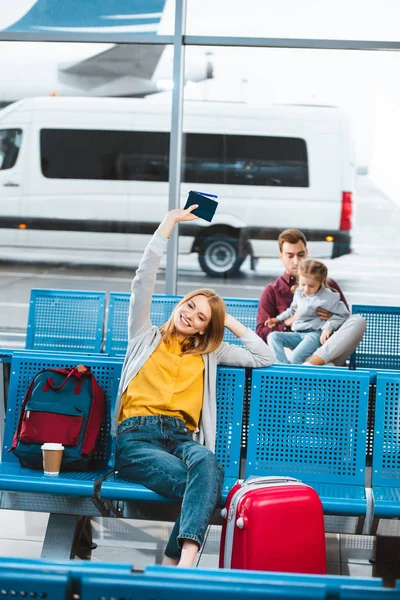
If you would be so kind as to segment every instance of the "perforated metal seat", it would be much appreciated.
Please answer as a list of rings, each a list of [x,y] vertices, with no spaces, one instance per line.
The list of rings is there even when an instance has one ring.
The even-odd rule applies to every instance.
[[[294,600],[298,599],[313,600],[326,598],[326,586],[323,582],[312,584],[300,584],[294,585],[287,583],[284,579],[253,584],[249,579],[241,579],[240,586],[236,580],[230,581],[226,575],[220,573],[220,579],[208,583],[207,578],[190,580],[173,576],[163,579],[154,579],[145,575],[121,576],[117,579],[112,577],[86,576],[81,577],[81,594],[82,600],[111,600],[117,598],[121,600],[130,600],[135,597],[144,600],[152,600],[170,598],[177,600],[185,600],[189,597],[194,600],[202,600],[206,597],[211,600],[250,600],[254,598],[262,598],[266,600]]]
[[[314,487],[320,495],[325,512],[336,514],[366,515],[367,499],[364,486],[369,374],[365,372],[355,372],[342,369],[304,369],[300,367],[274,366],[268,369],[253,370],[246,469],[246,475],[295,477]]]
[[[205,569],[197,570],[175,570],[171,573],[162,566],[158,565],[148,565],[145,570],[145,575],[156,578],[157,577],[165,581],[169,577],[192,580],[201,578],[206,579],[210,582],[217,580],[223,575],[223,577],[239,584],[244,581],[250,581],[256,584],[265,584],[274,580],[283,581],[290,585],[319,584],[325,584],[328,594],[335,597],[343,586],[350,587],[356,587],[365,586],[377,588],[382,588],[383,582],[382,578],[366,578],[336,575],[317,575],[293,573],[269,572],[230,569],[226,570]]]
[[[33,350],[49,350],[97,353],[101,351],[105,305],[106,292],[95,292],[71,290],[31,289],[30,304],[27,329],[26,348]]]
[[[240,368],[218,367],[217,386],[217,429],[215,454],[219,463],[224,469],[225,477],[223,491],[223,502],[227,494],[239,476],[240,453],[243,405],[245,378],[245,370]],[[172,502],[164,497],[149,490],[143,486],[122,480],[117,474],[102,482],[100,490],[101,499],[118,500],[131,500],[159,502]]]
[[[375,505],[374,516],[379,517],[396,518],[400,517],[400,373],[392,373],[377,372],[374,436],[372,472],[372,486]]]
[[[235,298],[224,298],[227,312],[251,330],[256,331],[256,325],[258,305],[258,300]],[[233,333],[226,329],[223,341],[235,344],[242,344]]]
[[[400,369],[400,307],[384,306],[352,305],[352,314],[359,314],[367,321],[367,327],[363,337],[350,359],[350,368],[362,367],[380,369]]]
[[[0,490],[58,495],[64,495],[70,497],[91,498],[94,494],[95,482],[111,470],[108,462],[111,455],[110,424],[111,407],[114,403],[117,391],[122,364],[121,360],[99,356],[94,357],[76,354],[56,355],[26,352],[15,352],[12,361],[12,372],[10,381],[2,458],[0,465]],[[95,469],[87,472],[61,472],[58,477],[45,477],[42,472],[21,467],[16,456],[9,451],[11,446],[14,433],[17,427],[22,403],[31,380],[42,369],[70,367],[78,364],[84,364],[90,367],[100,386],[104,389],[106,401],[105,420],[98,440],[94,457]]]
[[[264,598],[272,600],[323,599],[332,597],[350,600],[370,600],[398,598],[398,589],[383,588],[381,578],[360,578],[344,576],[314,575],[249,571],[206,569],[174,569],[170,567],[156,566],[147,567],[143,574],[132,573],[132,565],[125,563],[94,563],[90,561],[52,561],[40,559],[0,558],[1,596],[8,597],[48,598],[46,600],[59,600],[77,596],[85,600],[127,600],[133,597],[148,600],[171,598],[183,600],[188,597],[201,600],[205,597],[217,600]]]
[[[60,600],[67,599],[68,589],[69,591],[70,578],[68,574],[50,573],[45,573],[24,572],[22,577],[21,570],[4,569],[0,569],[1,586],[1,596],[9,598],[15,597],[22,598],[45,598],[48,600]]]

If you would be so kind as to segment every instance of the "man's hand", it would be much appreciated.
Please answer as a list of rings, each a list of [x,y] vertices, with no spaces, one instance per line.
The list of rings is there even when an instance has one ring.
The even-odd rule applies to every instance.
[[[264,322],[264,326],[267,326],[271,328],[272,329],[273,329],[281,322],[276,318],[269,318]]]
[[[332,317],[333,313],[330,312],[325,309],[321,308],[316,309],[316,313],[322,320],[326,321],[330,319]]]
[[[320,342],[322,346],[326,341],[327,341],[331,334],[328,330],[324,329],[323,331],[322,329],[322,333],[320,337]]]

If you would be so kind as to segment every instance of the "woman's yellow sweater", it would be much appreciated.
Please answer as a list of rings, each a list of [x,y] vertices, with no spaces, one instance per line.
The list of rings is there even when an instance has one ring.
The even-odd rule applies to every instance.
[[[181,347],[177,338],[173,338],[170,346],[166,346],[162,339],[159,345],[129,384],[121,399],[121,404],[118,419],[118,424],[130,417],[163,415],[181,418],[190,430],[196,430],[199,423],[203,398],[203,384],[204,362],[201,355],[187,354],[181,354]]]

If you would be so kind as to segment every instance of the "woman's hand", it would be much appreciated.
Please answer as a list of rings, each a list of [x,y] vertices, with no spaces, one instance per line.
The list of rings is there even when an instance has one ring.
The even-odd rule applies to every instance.
[[[264,326],[267,326],[271,328],[272,329],[273,329],[281,322],[276,318],[269,318],[264,322]]]
[[[320,338],[320,342],[322,346],[326,341],[327,341],[331,334],[328,330],[324,329],[321,334]]]
[[[175,219],[175,222],[192,221],[199,218],[191,212],[197,208],[198,208],[198,204],[195,204],[186,209],[181,208],[172,210],[167,213],[167,218],[171,217]]]
[[[158,228],[159,233],[164,237],[168,239],[176,223],[187,221],[195,221],[198,217],[191,212],[199,206],[195,204],[186,209],[175,209],[168,212],[160,224]]]

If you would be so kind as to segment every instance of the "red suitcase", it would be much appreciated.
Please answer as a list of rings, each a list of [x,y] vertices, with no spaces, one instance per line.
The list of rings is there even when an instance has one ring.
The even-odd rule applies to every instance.
[[[222,529],[219,568],[226,568],[318,574],[326,574],[326,557],[324,523],[322,504],[315,490],[296,479],[285,477],[251,477],[244,482],[240,480],[230,491],[222,514],[224,521]]]

